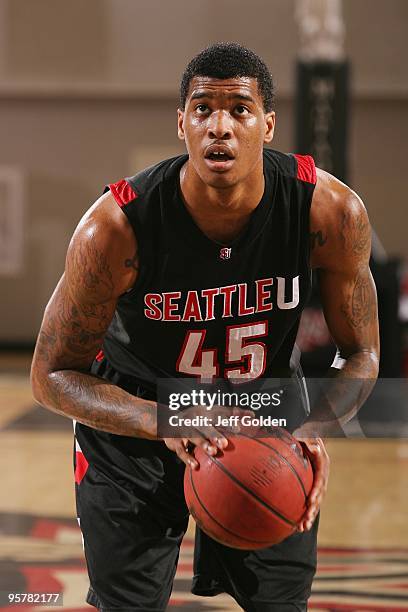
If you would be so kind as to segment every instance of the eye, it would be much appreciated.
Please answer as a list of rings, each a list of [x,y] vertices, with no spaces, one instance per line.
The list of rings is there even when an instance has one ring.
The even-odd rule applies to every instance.
[[[208,111],[208,106],[205,104],[198,104],[195,109],[199,114],[202,114]]]
[[[236,112],[240,115],[244,115],[249,113],[250,112],[248,108],[243,105],[238,105],[235,109]]]

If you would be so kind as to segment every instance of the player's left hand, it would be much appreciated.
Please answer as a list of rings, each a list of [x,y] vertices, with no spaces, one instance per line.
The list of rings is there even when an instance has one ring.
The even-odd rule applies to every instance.
[[[303,438],[300,441],[311,462],[314,474],[314,479],[312,488],[307,500],[307,509],[304,515],[298,525],[298,531],[302,532],[310,530],[319,511],[322,502],[327,490],[330,465],[330,460],[323,442],[321,438]]]

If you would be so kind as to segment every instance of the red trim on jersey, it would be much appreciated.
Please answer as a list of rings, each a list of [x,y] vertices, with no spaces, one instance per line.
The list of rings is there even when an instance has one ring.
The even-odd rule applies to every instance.
[[[110,190],[116,201],[119,206],[122,207],[138,197],[137,193],[133,190],[129,183],[123,179],[115,183],[109,185]]]
[[[297,171],[297,179],[304,181],[309,183],[316,184],[317,179],[316,174],[316,169],[314,161],[312,157],[308,155],[301,155],[295,154],[294,157],[296,158],[298,166]]]
[[[88,469],[89,464],[84,455],[81,451],[76,451],[75,472],[75,483],[80,484],[86,473]]]
[[[99,362],[103,361],[104,357],[105,357],[104,352],[103,350],[100,350],[96,356],[95,359],[98,363]]]

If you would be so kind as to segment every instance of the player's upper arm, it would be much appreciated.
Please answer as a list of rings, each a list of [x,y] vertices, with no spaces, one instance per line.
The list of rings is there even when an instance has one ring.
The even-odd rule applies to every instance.
[[[46,308],[38,338],[32,366],[32,381],[34,389],[41,385],[41,377],[50,372],[62,369],[87,370],[92,362],[100,347],[115,310],[118,297],[132,287],[137,277],[137,250],[135,236],[125,216],[113,199],[112,195],[108,193],[101,197],[89,210],[82,219],[74,233],[67,252],[65,270]]]
[[[320,294],[326,320],[332,336],[344,357],[363,351],[371,353],[377,360],[379,353],[379,340],[376,290],[369,266],[371,247],[371,229],[366,210],[360,198],[348,187],[327,173],[319,170],[316,191],[312,203],[310,227],[311,233],[311,266],[318,269]]]

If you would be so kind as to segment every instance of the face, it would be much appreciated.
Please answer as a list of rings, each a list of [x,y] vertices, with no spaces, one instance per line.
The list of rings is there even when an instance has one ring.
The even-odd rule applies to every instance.
[[[178,110],[178,137],[185,141],[189,157],[189,162],[204,183],[211,186],[221,188],[233,186],[247,178],[258,166],[262,167],[262,155],[263,145],[272,141],[275,121],[275,112],[265,113],[262,98],[258,90],[257,79],[246,77],[226,79],[216,79],[208,77],[194,77],[191,82],[184,111]]]

